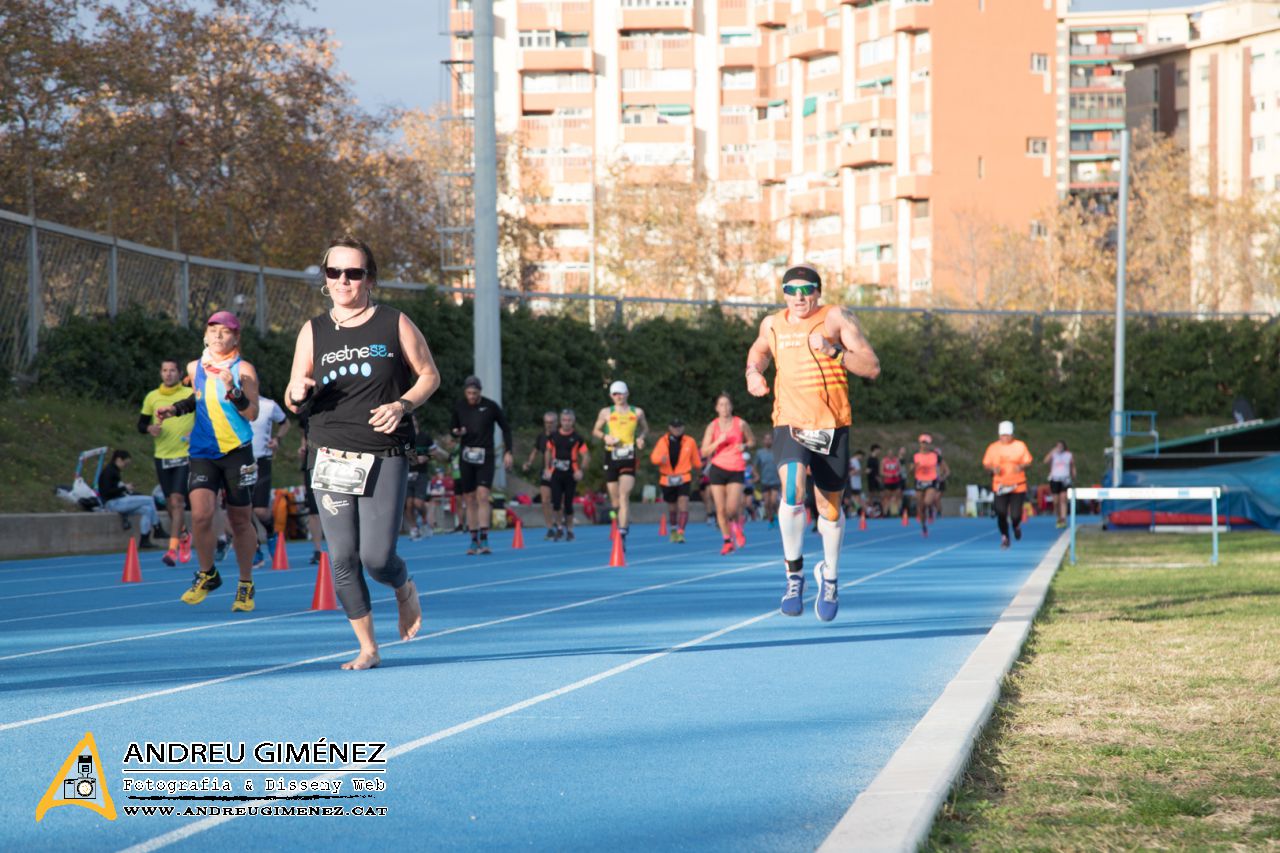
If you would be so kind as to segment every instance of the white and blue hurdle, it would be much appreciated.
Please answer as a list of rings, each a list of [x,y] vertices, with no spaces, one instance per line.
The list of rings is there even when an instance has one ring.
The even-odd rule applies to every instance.
[[[1104,488],[1091,487],[1087,488],[1069,488],[1068,493],[1070,508],[1070,556],[1072,565],[1076,563],[1076,500],[1118,501],[1133,500],[1209,500],[1211,504],[1212,520],[1212,564],[1217,566],[1219,557],[1219,527],[1218,501],[1221,496],[1221,487],[1154,487]]]

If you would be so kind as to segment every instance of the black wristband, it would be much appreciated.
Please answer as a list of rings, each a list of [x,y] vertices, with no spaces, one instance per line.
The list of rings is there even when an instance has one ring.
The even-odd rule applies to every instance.
[[[197,408],[197,404],[194,395],[185,398],[173,404],[173,407],[175,416],[184,416],[195,412]]]
[[[413,404],[405,398],[402,397],[397,400],[402,406],[406,415],[410,413],[414,410]]]
[[[248,398],[239,386],[234,386],[227,392],[226,397],[240,413],[249,408],[250,402]]]

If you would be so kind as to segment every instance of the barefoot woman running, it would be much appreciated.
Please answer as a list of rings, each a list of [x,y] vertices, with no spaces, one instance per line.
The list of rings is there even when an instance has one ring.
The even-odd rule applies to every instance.
[[[361,651],[343,669],[370,669],[380,663],[364,572],[394,590],[399,610],[399,637],[411,640],[420,628],[421,612],[417,590],[395,548],[407,489],[408,457],[415,439],[409,412],[424,403],[439,386],[439,375],[423,334],[406,315],[370,300],[378,269],[371,250],[359,240],[344,238],[330,244],[322,264],[327,282],[323,292],[333,300],[333,309],[308,321],[299,331],[286,401],[290,409],[308,408],[312,480],[329,549],[336,593],[357,636]]]

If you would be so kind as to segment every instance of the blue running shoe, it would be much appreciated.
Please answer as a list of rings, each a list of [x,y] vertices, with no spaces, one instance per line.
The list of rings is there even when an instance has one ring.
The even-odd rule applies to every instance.
[[[833,620],[837,614],[839,605],[838,598],[838,582],[833,580],[829,581],[822,576],[825,563],[820,561],[814,568],[815,580],[818,586],[818,594],[815,600],[815,614],[820,621],[828,622]]]
[[[781,611],[784,615],[793,616],[800,616],[803,611],[804,577],[802,573],[787,573],[787,589],[781,600]]]
[[[230,545],[230,540],[225,537],[219,537],[216,542],[215,547],[215,562],[220,562],[224,560]]]
[[[256,549],[253,559],[252,568],[256,570],[263,567],[265,564],[265,556],[261,547]]]

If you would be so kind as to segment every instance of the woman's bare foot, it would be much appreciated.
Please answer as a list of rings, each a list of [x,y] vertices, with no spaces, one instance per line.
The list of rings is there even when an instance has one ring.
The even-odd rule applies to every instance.
[[[395,592],[399,613],[399,633],[402,640],[413,639],[419,631],[421,624],[421,608],[415,582],[411,579]]]
[[[341,669],[346,670],[363,670],[375,668],[380,664],[380,656],[376,650],[371,651],[362,651],[353,659],[341,665]]]

